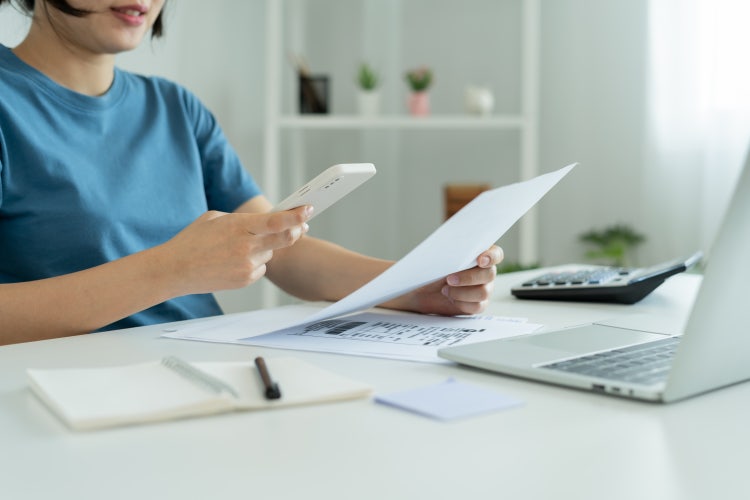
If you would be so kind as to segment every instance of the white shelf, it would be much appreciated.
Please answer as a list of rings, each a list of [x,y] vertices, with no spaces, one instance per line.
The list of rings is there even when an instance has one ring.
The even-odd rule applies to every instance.
[[[461,114],[435,114],[425,117],[415,117],[391,112],[371,117],[352,114],[312,115],[299,115],[284,110],[294,109],[295,105],[284,86],[283,66],[290,46],[301,45],[300,30],[304,28],[305,16],[317,13],[315,9],[306,9],[315,1],[266,0],[266,100],[264,142],[264,182],[267,195],[272,199],[279,199],[281,179],[304,181],[303,171],[305,159],[299,150],[307,131],[386,131],[391,130],[440,131],[444,130],[507,131],[518,132],[519,151],[518,180],[526,180],[538,175],[537,155],[538,139],[539,40],[540,36],[539,0],[519,0],[521,13],[520,68],[520,100],[517,113],[495,114],[484,117]],[[362,50],[365,54],[374,52],[384,55],[386,68],[391,63],[391,72],[402,66],[398,56],[401,46],[399,37],[383,40],[378,30],[380,25],[399,25],[401,11],[400,4],[408,0],[369,0],[365,5],[367,24],[363,33]],[[538,262],[538,231],[536,210],[532,209],[519,222],[519,252],[521,262],[526,264]],[[264,300],[265,305],[276,305],[276,293],[268,285]],[[291,158],[281,165],[282,142],[286,142]],[[301,7],[301,11],[285,10],[286,2]]]
[[[281,116],[277,126],[287,129],[376,129],[380,128],[395,129],[519,129],[525,125],[525,119],[519,115],[493,115],[484,117],[463,115],[438,115],[422,117],[387,115],[372,117],[366,117],[354,115],[328,115],[320,116],[304,115]]]

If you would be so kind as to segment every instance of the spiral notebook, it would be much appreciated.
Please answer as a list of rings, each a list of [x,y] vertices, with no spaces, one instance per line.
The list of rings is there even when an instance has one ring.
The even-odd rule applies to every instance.
[[[241,410],[260,410],[286,406],[314,404],[368,397],[373,392],[371,387],[293,357],[266,358],[269,371],[281,387],[282,398],[271,400],[265,398],[265,387],[253,362],[209,362],[189,363],[174,357],[167,357],[160,361],[111,367],[65,369],[27,369],[31,390],[62,420],[73,430],[85,430],[162,421]]]

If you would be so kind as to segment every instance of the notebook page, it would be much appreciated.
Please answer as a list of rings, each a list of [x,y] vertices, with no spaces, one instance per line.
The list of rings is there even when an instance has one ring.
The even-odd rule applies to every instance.
[[[85,429],[172,419],[182,417],[226,411],[233,407],[231,397],[213,392],[189,380],[158,362],[99,368],[39,370],[27,370],[32,390],[73,429]]]

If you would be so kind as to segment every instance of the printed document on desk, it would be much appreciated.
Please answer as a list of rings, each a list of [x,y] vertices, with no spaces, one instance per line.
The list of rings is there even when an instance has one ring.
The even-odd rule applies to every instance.
[[[449,362],[436,355],[439,348],[531,333],[537,330],[542,325],[529,323],[523,318],[513,318],[483,315],[449,317],[390,311],[360,313],[299,325],[260,335],[251,332],[261,332],[273,324],[273,316],[280,320],[292,316],[298,317],[309,309],[309,305],[280,307],[216,318],[190,325],[165,335],[172,338],[229,343],[287,349],[325,352],[414,361],[444,363]]]
[[[556,171],[528,180],[483,192],[445,222],[409,253],[384,272],[351,294],[323,309],[306,316],[290,315],[285,324],[277,318],[269,324],[265,319],[257,323],[249,322],[247,326],[260,324],[270,328],[261,330],[252,329],[251,336],[318,322],[364,310],[454,273],[475,266],[477,256],[493,244],[555,185],[574,168],[573,164]],[[236,342],[237,337],[220,341],[227,336],[216,323],[213,333],[209,324],[197,323],[192,326],[164,335],[175,338],[189,338],[195,340]],[[200,333],[201,326],[206,327]]]

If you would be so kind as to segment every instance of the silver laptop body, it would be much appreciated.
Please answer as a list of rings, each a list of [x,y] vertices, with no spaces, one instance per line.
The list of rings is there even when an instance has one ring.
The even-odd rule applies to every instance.
[[[750,254],[750,152],[710,254],[699,292],[682,335],[674,336],[597,323],[555,331],[444,348],[438,352],[441,357],[463,364],[510,375],[621,396],[660,402],[671,402],[750,379],[750,302],[747,297],[750,272],[747,258]],[[637,373],[644,365],[649,367],[644,373]]]

